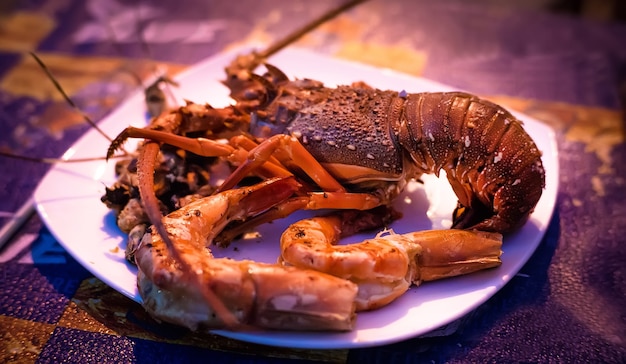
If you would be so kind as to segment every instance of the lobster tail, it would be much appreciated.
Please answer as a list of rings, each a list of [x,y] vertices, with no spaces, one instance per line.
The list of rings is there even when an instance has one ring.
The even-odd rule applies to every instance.
[[[399,130],[399,141],[412,157],[418,170],[423,173],[435,173],[444,170],[451,185],[459,200],[459,206],[455,212],[453,226],[457,228],[474,228],[487,231],[510,232],[523,224],[533,210],[541,195],[545,182],[545,175],[541,159],[541,153],[531,138],[524,130],[520,121],[502,107],[469,94],[454,92],[450,93],[424,93],[408,95],[405,105],[405,111]]]

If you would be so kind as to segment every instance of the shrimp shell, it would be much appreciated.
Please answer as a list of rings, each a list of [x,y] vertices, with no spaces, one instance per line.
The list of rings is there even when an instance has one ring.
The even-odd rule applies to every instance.
[[[222,313],[207,302],[198,285],[208,288],[221,302],[240,324],[265,328],[288,330],[353,330],[355,319],[355,299],[358,288],[352,282],[316,271],[263,263],[247,260],[238,261],[227,258],[215,258],[207,247],[228,222],[255,213],[263,203],[263,196],[287,196],[291,193],[289,181],[275,179],[262,182],[252,187],[230,190],[195,201],[164,217],[164,224],[179,256],[185,264],[173,257],[158,232],[153,231],[144,236],[135,254],[138,269],[138,287],[145,308],[155,319],[184,326],[194,331],[227,327]]]
[[[302,220],[291,225],[281,236],[281,264],[296,266],[303,269],[313,269],[353,281],[360,287],[356,299],[357,311],[376,309],[388,304],[406,292],[412,284],[418,285],[422,282],[466,274],[501,265],[502,234],[463,230],[435,230],[398,234],[388,232],[379,234],[375,238],[348,245],[336,245],[341,235],[341,227],[345,223],[338,214]]]

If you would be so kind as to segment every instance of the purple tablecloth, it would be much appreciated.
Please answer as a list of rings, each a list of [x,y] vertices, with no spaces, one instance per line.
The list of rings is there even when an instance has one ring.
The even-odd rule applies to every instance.
[[[0,361],[39,362],[293,362],[316,361],[347,362],[626,362],[625,237],[626,226],[624,114],[626,61],[626,26],[514,7],[473,5],[463,1],[373,1],[351,10],[302,39],[297,45],[324,53],[426,77],[487,97],[550,124],[557,134],[560,169],[557,206],[544,239],[531,259],[511,281],[487,302],[438,336],[417,338],[381,347],[346,350],[302,350],[266,347],[208,335],[193,335],[181,330],[169,331],[148,322],[142,308],[90,275],[56,241],[37,216],[32,216],[0,250],[0,328],[3,348]],[[88,127],[64,101],[26,52],[37,51],[82,110],[98,121],[136,87],[129,71],[145,75],[150,59],[168,65],[174,72],[235,45],[271,42],[340,1],[282,2],[274,0],[226,2],[180,1],[170,3],[119,1],[33,1],[9,6],[0,20],[0,150],[36,157],[59,157]],[[0,224],[8,223],[13,212],[26,202],[49,167],[45,164],[0,157]]]

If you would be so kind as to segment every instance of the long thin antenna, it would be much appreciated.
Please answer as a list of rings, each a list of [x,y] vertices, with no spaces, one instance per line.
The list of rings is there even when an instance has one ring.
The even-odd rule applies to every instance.
[[[78,163],[105,160],[105,157],[96,157],[78,158],[70,159],[48,158],[43,158],[31,157],[4,151],[0,151],[0,156],[21,160],[39,163],[53,164],[60,163]],[[120,155],[116,156],[112,156],[109,158],[114,158],[125,157],[125,155]]]
[[[36,61],[44,71],[55,87],[65,99],[67,103],[71,106],[96,130],[110,142],[114,140],[111,138],[98,127],[96,123],[83,112],[78,107],[69,97],[47,67],[43,62],[34,52],[30,52],[31,55]]]
[[[267,58],[280,50],[296,41],[309,32],[326,22],[332,19],[343,12],[368,0],[352,0],[343,4],[336,8],[330,10],[318,18],[296,30],[284,38],[276,42],[257,54],[261,58]]]

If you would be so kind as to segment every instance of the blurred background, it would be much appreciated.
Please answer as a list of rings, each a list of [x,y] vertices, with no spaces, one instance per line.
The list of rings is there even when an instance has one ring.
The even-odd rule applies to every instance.
[[[626,2],[618,0],[530,0],[526,1],[522,0],[507,0],[503,1],[493,0],[471,0],[470,2],[482,3],[483,5],[493,6],[518,7],[522,9],[526,9],[545,10],[550,12],[566,14],[602,21],[622,21],[626,20]]]

